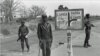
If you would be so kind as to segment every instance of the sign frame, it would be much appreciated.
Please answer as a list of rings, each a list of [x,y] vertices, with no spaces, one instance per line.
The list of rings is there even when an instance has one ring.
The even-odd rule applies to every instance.
[[[83,30],[84,28],[84,9],[65,9],[63,10],[55,10],[55,29],[58,30]],[[70,28],[65,29],[61,29],[57,28],[57,20],[56,22],[57,18],[56,20],[57,16],[56,12],[58,12],[59,11],[68,11],[69,14],[69,11],[82,11],[82,24],[80,29],[75,29],[71,28],[69,29]]]

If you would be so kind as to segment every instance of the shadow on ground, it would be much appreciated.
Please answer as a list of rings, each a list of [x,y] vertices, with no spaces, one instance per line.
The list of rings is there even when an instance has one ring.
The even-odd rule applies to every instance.
[[[2,54],[1,54],[0,56],[6,56]]]
[[[22,51],[17,49],[15,50],[8,50],[11,52],[22,52]]]
[[[72,45],[73,48],[83,48],[83,46],[81,45]]]

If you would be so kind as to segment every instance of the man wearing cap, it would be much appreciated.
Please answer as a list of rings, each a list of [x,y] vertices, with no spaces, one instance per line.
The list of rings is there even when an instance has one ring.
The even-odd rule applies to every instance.
[[[18,33],[19,38],[16,40],[19,41],[20,39],[21,43],[22,52],[24,52],[24,41],[26,43],[27,51],[28,53],[29,49],[28,38],[26,36],[28,35],[29,31],[27,26],[25,26],[25,22],[23,21],[22,20],[21,25],[19,28]]]
[[[90,14],[86,14],[85,21],[85,33],[86,35],[84,43],[84,47],[87,47],[85,48],[90,47],[92,46],[89,44],[90,35],[91,31],[91,27],[95,27],[93,26],[95,25],[91,24],[90,19]]]
[[[42,22],[38,24],[37,35],[38,35],[40,48],[42,49],[42,55],[45,56],[50,56],[51,52],[50,48],[51,48],[53,38],[52,35],[52,31],[51,26],[47,21],[47,16],[46,15],[42,15]]]

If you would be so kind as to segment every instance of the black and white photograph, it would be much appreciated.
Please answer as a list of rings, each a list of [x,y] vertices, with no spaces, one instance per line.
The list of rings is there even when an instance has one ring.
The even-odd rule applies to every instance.
[[[0,56],[100,56],[100,0],[0,0]]]

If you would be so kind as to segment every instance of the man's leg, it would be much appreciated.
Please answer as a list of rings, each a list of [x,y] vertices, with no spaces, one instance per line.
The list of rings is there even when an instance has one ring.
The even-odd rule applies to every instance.
[[[46,56],[50,56],[51,52],[50,48],[46,48],[46,52],[47,50],[46,55]]]
[[[88,32],[88,37],[87,42],[88,40],[87,45],[87,46],[91,47],[91,45],[89,43],[90,36],[90,32]]]
[[[28,43],[28,39],[26,38],[25,37],[25,41],[27,49],[28,49],[27,52],[29,52],[30,48]]]
[[[24,39],[21,39],[21,44],[22,52],[24,52]]]
[[[42,56],[46,56],[46,52],[43,48],[42,51]]]
[[[86,31],[86,35],[84,43],[84,47],[87,47],[88,39],[88,33]]]
[[[50,50],[51,46],[51,43],[52,45],[51,41],[47,41],[46,46],[46,56],[50,56],[51,54],[51,48]]]
[[[46,56],[46,42],[42,42],[41,46],[42,52],[42,56]]]

